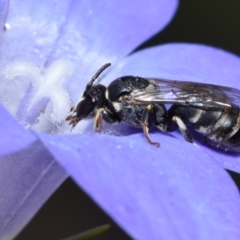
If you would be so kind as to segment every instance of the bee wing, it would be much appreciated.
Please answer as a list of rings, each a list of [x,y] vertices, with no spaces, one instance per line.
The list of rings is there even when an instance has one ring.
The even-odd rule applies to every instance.
[[[137,103],[154,103],[152,102],[163,104],[177,104],[207,109],[222,108],[229,108],[233,107],[240,106],[240,90],[228,87],[221,86],[210,84],[180,81],[160,79],[147,78],[151,84],[146,88],[148,89],[138,90],[132,93],[132,99]]]

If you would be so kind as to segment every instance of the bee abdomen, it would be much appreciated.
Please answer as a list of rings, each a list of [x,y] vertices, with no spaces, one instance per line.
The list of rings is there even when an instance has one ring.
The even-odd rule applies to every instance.
[[[227,108],[225,109],[220,110],[222,111],[218,111],[219,117],[218,117],[214,119],[213,115],[217,116],[217,112],[213,111],[206,111],[202,114],[202,118],[206,120],[208,118],[207,117],[211,119],[212,118],[213,123],[209,125],[206,132],[202,131],[202,130],[199,123],[201,122],[199,118],[199,120],[196,124],[195,129],[199,131],[200,132],[204,133],[205,136],[204,141],[210,145],[214,146],[214,147],[222,149],[226,151],[231,151],[233,152],[240,151],[240,113],[239,108]]]
[[[203,135],[205,143],[214,147],[219,148],[226,151],[236,152],[240,152],[240,111],[238,107],[232,108],[220,109],[212,110],[207,110],[199,108],[182,106],[177,105],[173,105],[169,110],[170,116],[179,116],[184,122],[192,127],[196,131]]]

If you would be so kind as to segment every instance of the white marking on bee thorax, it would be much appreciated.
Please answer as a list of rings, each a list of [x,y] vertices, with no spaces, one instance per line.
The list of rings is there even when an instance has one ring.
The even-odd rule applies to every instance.
[[[106,89],[105,93],[105,97],[108,101],[109,99],[109,93],[108,89]]]
[[[114,109],[115,107],[116,112],[118,112],[122,110],[122,103],[118,102],[112,102]]]

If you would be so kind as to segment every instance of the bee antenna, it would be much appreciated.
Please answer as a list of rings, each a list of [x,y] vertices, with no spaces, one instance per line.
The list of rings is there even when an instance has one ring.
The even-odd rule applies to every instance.
[[[93,83],[99,76],[104,70],[110,66],[111,66],[111,63],[107,63],[103,65],[96,73],[92,78],[91,80],[87,85],[86,89],[92,88],[91,87]]]

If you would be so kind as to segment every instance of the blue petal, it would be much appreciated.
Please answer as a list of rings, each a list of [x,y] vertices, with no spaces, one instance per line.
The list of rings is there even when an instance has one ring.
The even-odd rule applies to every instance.
[[[60,185],[66,178],[67,174],[59,165],[40,142],[36,142],[27,148],[16,153],[0,157],[1,166],[0,177],[1,190],[0,193],[0,239],[13,239],[31,219],[51,195]]]
[[[4,119],[0,126],[1,136],[0,145],[1,143],[0,170],[0,184],[1,188],[0,193],[0,239],[12,239],[27,223],[34,215],[36,212],[62,182],[66,179],[67,175],[44,146],[37,139],[32,133],[22,128],[4,108],[0,105],[0,113],[1,119]]]
[[[221,167],[199,148],[180,140],[158,134],[153,134],[152,138],[157,138],[162,144],[161,148],[156,148],[146,143],[142,133],[138,133],[130,136],[120,137],[96,134],[85,134],[58,136],[39,134],[38,135],[51,152],[86,192],[116,221],[135,239],[239,239],[240,235],[239,227],[240,201],[238,191],[228,174]]]
[[[17,151],[29,145],[35,141],[36,141],[36,137],[34,135],[27,131],[15,121],[13,117],[5,110],[1,104],[0,107],[0,117],[2,120],[0,126],[0,130],[1,134],[0,143],[1,148],[0,149],[0,156],[3,155],[13,152]]]
[[[128,127],[124,134],[120,133],[121,137],[93,134],[86,134],[56,137],[47,135],[39,135],[43,142],[48,146],[50,151],[76,180],[82,188],[120,224],[133,238],[142,239],[238,239],[240,234],[238,221],[240,210],[239,194],[235,185],[227,173],[217,161],[218,155],[208,147],[193,145],[185,142],[179,133],[163,134],[158,132],[152,133],[151,138],[155,141],[161,142],[161,148],[157,149],[146,144],[142,133],[133,133]],[[204,46],[181,44],[171,44],[150,49],[137,53],[122,61],[107,77],[108,82],[122,75],[133,75],[208,82],[224,85],[224,80],[229,79],[225,85],[234,86],[239,78],[240,74],[237,68],[239,61],[238,57],[219,50]],[[230,155],[219,154],[229,163],[233,160]],[[115,128],[115,131],[120,131],[125,128]]]
[[[95,58],[91,60],[89,55],[94,54],[99,58],[110,55],[119,58],[126,55],[146,39],[162,29],[171,19],[177,7],[177,0],[168,0],[130,1],[125,0],[118,2],[113,2],[109,0],[103,0],[99,2],[94,0],[84,1],[71,0],[65,1],[44,0],[36,2],[29,0],[18,2],[11,2],[8,10],[6,22],[12,27],[1,36],[1,53],[6,62],[17,57],[29,58],[36,63],[45,63],[59,57],[69,57],[75,60],[83,61],[83,58],[88,58],[86,67],[99,60]]]

